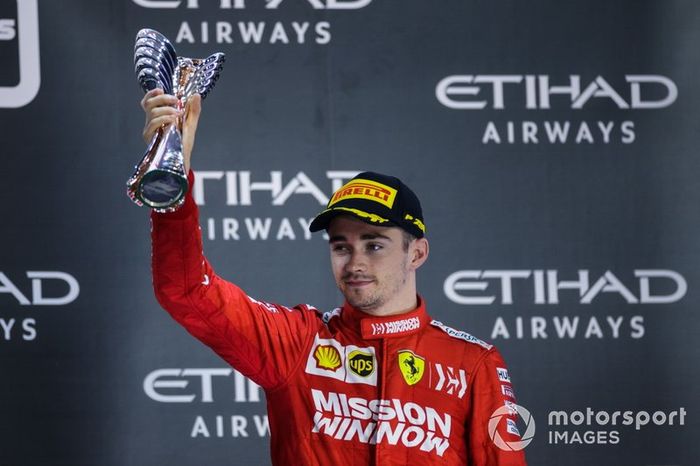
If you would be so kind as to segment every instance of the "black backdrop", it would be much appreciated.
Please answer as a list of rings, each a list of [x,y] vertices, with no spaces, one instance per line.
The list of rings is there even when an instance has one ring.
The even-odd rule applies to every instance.
[[[3,186],[0,277],[0,465],[269,464],[263,395],[170,320],[155,302],[150,285],[147,211],[129,203],[124,186],[142,152],[140,95],[133,72],[132,47],[137,29],[149,26],[169,36],[182,56],[203,56],[218,50],[228,54],[221,80],[205,103],[195,154],[206,253],[219,272],[255,296],[289,305],[305,301],[327,310],[342,302],[331,280],[323,237],[309,236],[304,227],[337,185],[358,171],[369,169],[396,174],[413,187],[423,201],[432,255],[419,274],[419,287],[434,317],[498,345],[510,366],[519,401],[536,420],[536,434],[526,451],[531,465],[696,465],[698,425],[698,232],[697,84],[700,5],[690,1],[577,1],[566,2],[370,0],[159,0],[71,1],[1,0],[0,9],[0,110]],[[646,426],[601,423],[616,411],[654,416]],[[576,421],[591,408],[592,422],[557,426],[558,412]]]

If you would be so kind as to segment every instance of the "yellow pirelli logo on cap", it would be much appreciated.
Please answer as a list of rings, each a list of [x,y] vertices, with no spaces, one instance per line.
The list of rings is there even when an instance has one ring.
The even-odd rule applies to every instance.
[[[381,203],[390,209],[392,208],[397,193],[396,189],[392,188],[388,186],[374,181],[362,179],[356,179],[349,182],[338,190],[333,196],[328,205],[330,207],[343,200],[356,198],[369,200]]]

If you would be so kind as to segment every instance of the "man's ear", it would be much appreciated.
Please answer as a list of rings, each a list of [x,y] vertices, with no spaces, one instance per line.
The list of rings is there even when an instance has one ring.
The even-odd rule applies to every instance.
[[[410,266],[413,270],[417,269],[427,260],[429,253],[429,244],[427,238],[418,238],[411,243],[411,247],[409,248]]]

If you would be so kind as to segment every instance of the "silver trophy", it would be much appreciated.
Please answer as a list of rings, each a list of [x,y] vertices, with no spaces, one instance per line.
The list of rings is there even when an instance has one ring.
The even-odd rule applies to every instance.
[[[224,53],[215,53],[204,59],[197,59],[178,57],[173,46],[165,36],[153,29],[143,29],[138,32],[134,49],[135,70],[140,85],[145,93],[157,87],[178,98],[177,109],[183,109],[188,98],[197,93],[203,98],[210,92],[221,72],[225,58]],[[187,175],[185,171],[181,133],[183,121],[179,116],[175,124],[161,126],[153,137],[141,161],[135,168],[135,172],[127,182],[127,193],[134,203],[140,206],[145,204],[158,212],[171,212],[176,210],[183,204],[188,188]]]

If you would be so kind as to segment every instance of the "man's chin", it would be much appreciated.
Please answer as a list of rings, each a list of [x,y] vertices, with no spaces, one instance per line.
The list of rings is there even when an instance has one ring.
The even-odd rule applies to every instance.
[[[371,297],[359,296],[353,293],[345,293],[345,298],[348,303],[355,308],[366,312],[378,308],[381,304],[380,300],[375,297]]]

